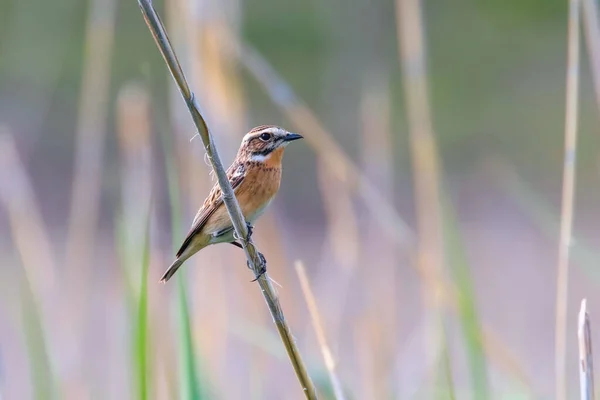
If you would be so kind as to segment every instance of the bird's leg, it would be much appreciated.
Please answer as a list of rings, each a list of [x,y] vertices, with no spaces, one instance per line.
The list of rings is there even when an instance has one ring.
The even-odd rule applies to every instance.
[[[258,273],[255,278],[250,282],[254,282],[257,280],[263,275],[267,272],[266,266],[267,264],[266,259],[262,253],[258,252],[259,257],[261,262],[260,265]],[[251,268],[249,262],[247,262],[248,267]]]

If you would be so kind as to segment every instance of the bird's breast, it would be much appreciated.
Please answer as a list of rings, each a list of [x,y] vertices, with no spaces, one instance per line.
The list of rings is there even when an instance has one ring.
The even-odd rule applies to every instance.
[[[247,169],[246,176],[240,186],[236,191],[236,196],[240,205],[245,218],[251,221],[253,221],[260,216],[271,202],[279,190],[281,177],[281,168],[258,165],[256,166],[251,166]]]

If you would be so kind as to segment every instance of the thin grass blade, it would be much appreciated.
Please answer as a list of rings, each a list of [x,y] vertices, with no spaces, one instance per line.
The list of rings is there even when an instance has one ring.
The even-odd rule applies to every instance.
[[[33,390],[33,398],[37,400],[51,400],[60,398],[57,391],[57,386],[55,380],[55,375],[51,366],[44,332],[41,321],[40,311],[36,303],[35,297],[28,282],[24,276],[21,290],[22,296],[21,300],[23,324],[29,359],[29,365]]]
[[[193,400],[206,398],[203,389],[205,386],[199,377],[197,366],[197,354],[193,340],[191,318],[188,300],[183,279],[183,275],[179,273],[178,284],[178,321],[180,372],[180,399]],[[173,156],[171,138],[166,134],[162,134],[161,137],[163,144],[165,159],[165,163],[170,204],[171,224],[173,241],[172,246],[174,251],[178,243],[178,232],[181,232],[181,214],[179,192],[180,194],[177,177],[177,173]],[[167,132],[164,128],[162,131]]]
[[[442,201],[446,247],[446,253],[448,258],[449,270],[457,289],[457,295],[459,314],[459,319],[467,352],[474,399],[488,399],[491,395],[489,388],[487,365],[483,343],[483,337],[480,323],[476,308],[476,302],[474,287],[457,220],[450,202],[442,195]]]
[[[137,313],[134,340],[137,392],[138,399],[145,400],[149,398],[149,384],[150,368],[148,348],[149,348],[148,309],[148,274],[150,259],[150,223],[151,207],[147,216],[145,233],[145,237],[142,254],[140,290],[137,307]]]

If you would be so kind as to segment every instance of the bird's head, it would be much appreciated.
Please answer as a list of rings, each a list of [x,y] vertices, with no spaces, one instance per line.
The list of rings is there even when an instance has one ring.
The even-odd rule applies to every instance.
[[[281,159],[284,148],[291,142],[303,138],[301,135],[289,132],[282,128],[270,125],[263,125],[254,128],[244,136],[238,153],[238,157],[243,157],[245,160],[252,161],[264,162],[273,158]]]

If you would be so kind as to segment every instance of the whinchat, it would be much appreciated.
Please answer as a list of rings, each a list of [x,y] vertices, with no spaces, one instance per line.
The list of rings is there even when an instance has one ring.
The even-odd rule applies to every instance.
[[[235,159],[227,171],[227,175],[248,226],[250,236],[253,223],[262,215],[275,196],[279,189],[282,172],[282,160],[285,147],[292,141],[303,138],[298,134],[289,132],[277,126],[263,125],[253,129],[245,135],[243,139]],[[234,228],[222,199],[222,194],[219,186],[216,182],[194,219],[191,228],[177,253],[174,261],[161,278],[163,283],[170,279],[185,261],[200,250],[210,245],[220,243],[230,243],[238,247],[243,248],[234,235]]]

